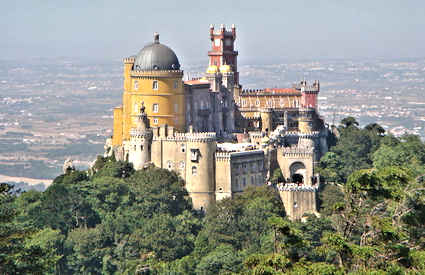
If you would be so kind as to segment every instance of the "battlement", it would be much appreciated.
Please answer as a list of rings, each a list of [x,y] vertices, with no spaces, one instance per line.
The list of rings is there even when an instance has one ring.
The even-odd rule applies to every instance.
[[[152,136],[152,131],[148,130],[143,130],[135,128],[132,128],[130,131],[130,136],[133,138],[147,138]]]
[[[320,90],[320,85],[319,81],[313,81],[315,82],[311,85],[309,85],[308,86],[307,81],[304,80],[299,83],[293,85],[293,88],[302,92],[303,93],[318,93]]]
[[[294,136],[304,138],[314,138],[319,137],[320,132],[319,131],[315,131],[305,132],[304,133],[299,131],[287,131],[282,134],[284,136],[289,136],[287,137]]]
[[[281,183],[277,185],[277,189],[280,191],[299,192],[316,192],[319,190],[318,186],[313,186],[299,185],[295,183],[287,183],[285,184]]]
[[[211,37],[216,36],[221,36],[219,35],[227,36],[236,37],[236,28],[234,24],[233,23],[230,30],[226,30],[226,28],[224,24],[221,24],[219,29],[215,30],[214,25],[211,24],[210,27],[210,35]]]
[[[215,153],[216,159],[216,161],[230,161],[231,157],[231,153],[229,152],[217,152]]]
[[[173,127],[165,126],[166,125],[163,126],[154,128],[153,131],[153,140],[181,141],[186,142],[186,141],[199,142],[209,142],[216,141],[216,133],[214,132],[203,132],[187,133],[175,132]]]
[[[282,95],[295,96],[299,96],[302,94],[296,89],[290,89],[292,88],[286,89],[272,89],[267,88],[263,89],[243,89],[239,95],[240,96],[244,97],[245,96],[265,96]]]
[[[186,133],[186,137],[188,141],[203,142],[212,141],[216,141],[216,133],[214,132],[199,132],[197,133]]]
[[[262,150],[246,150],[248,151],[230,152],[216,152],[215,154],[217,162],[218,161],[229,161],[233,158],[237,157],[241,157],[255,155],[264,155],[264,151]]]
[[[129,64],[134,64],[135,60],[135,57],[133,56],[125,58],[123,60],[124,63]]]
[[[183,75],[183,71],[181,70],[158,70],[154,71],[150,70],[150,71],[137,70],[134,70],[130,71],[130,76],[135,77],[144,77],[151,78],[172,77],[181,78]]]
[[[291,147],[281,147],[282,152],[283,156],[292,157],[312,157],[314,152],[313,148],[309,148]]]

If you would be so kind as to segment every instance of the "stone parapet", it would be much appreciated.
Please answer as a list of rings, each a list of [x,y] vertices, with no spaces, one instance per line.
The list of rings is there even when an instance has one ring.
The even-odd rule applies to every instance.
[[[152,137],[152,131],[147,130],[143,130],[132,128],[130,131],[130,136],[133,137],[140,137],[138,138],[142,137],[146,138],[148,137]]]
[[[168,78],[172,77],[179,78],[183,76],[183,71],[181,70],[166,70],[146,71],[141,71],[134,70],[130,71],[130,76],[133,77],[152,78]]]
[[[231,158],[231,154],[228,152],[217,152],[215,153],[216,161],[230,161]]]
[[[124,63],[129,64],[134,64],[135,60],[135,57],[126,57],[128,58],[124,58],[123,61]]]
[[[176,132],[171,135],[163,136],[155,134],[154,133],[153,140],[158,140],[177,141],[181,141],[200,142],[210,142],[215,141],[217,140],[215,132],[207,132],[187,133],[178,133]]]
[[[279,184],[275,187],[280,191],[284,191],[299,192],[318,192],[319,188],[318,186],[309,186],[303,185],[293,184],[289,183],[291,184]]]
[[[314,153],[314,152],[313,148],[308,148],[292,147],[281,147],[282,152],[283,156],[294,157],[309,157],[313,155]]]
[[[319,137],[320,132],[318,131],[305,132],[295,131],[287,131],[280,135],[285,136],[294,136],[306,138],[310,138]]]
[[[287,96],[296,95],[300,96],[300,92],[296,90],[295,90],[292,92],[278,93],[274,93],[270,91],[267,91],[263,89],[243,89],[239,95],[240,96],[242,97],[247,96],[273,96],[283,95]]]

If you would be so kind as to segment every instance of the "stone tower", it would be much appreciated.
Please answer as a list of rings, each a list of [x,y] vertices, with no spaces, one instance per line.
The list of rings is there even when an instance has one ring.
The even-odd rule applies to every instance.
[[[187,133],[186,136],[187,143],[186,144],[187,148],[186,152],[187,156],[186,175],[186,188],[191,197],[195,209],[207,209],[209,205],[215,201],[215,166],[216,138],[215,133]]]
[[[152,131],[149,127],[149,122],[146,115],[144,103],[142,101],[141,105],[140,112],[138,116],[137,127],[131,129],[130,134],[130,139],[126,147],[128,147],[128,159],[133,165],[136,170],[141,169],[147,164],[151,161],[151,151]]]

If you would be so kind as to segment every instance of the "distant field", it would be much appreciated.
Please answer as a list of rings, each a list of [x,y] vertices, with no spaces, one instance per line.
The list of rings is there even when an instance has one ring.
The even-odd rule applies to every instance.
[[[114,107],[122,104],[122,65],[120,61],[97,62],[62,58],[55,60],[38,59],[23,63],[18,61],[0,61],[0,174],[25,179],[53,179],[61,173],[64,160],[69,157],[75,160],[76,166],[85,170],[98,154],[103,154],[103,145],[106,138],[112,136],[112,112]],[[346,116],[353,116],[363,125],[376,121],[389,131],[398,134],[408,133],[417,134],[425,138],[425,107],[423,99],[425,92],[425,60],[377,60],[360,61],[348,60],[324,60],[290,61],[280,64],[239,64],[240,80],[244,88],[288,87],[304,78],[308,81],[320,80],[321,88],[319,100],[319,111],[328,123],[337,123]],[[183,64],[183,68],[187,76],[200,77],[208,65],[206,60],[201,64]],[[18,64],[26,64],[25,68]]]

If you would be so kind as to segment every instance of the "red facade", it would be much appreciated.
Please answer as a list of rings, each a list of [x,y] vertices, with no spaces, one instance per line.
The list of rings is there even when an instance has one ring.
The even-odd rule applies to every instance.
[[[234,25],[232,26],[231,31],[225,29],[224,25],[221,25],[219,30],[215,31],[213,26],[210,27],[210,36],[212,45],[211,47],[211,51],[208,52],[209,58],[209,66],[214,65],[218,67],[225,65],[230,65],[234,73],[235,83],[239,84],[239,77],[237,67],[237,58],[238,52],[234,50],[234,42],[236,38],[236,30]]]

